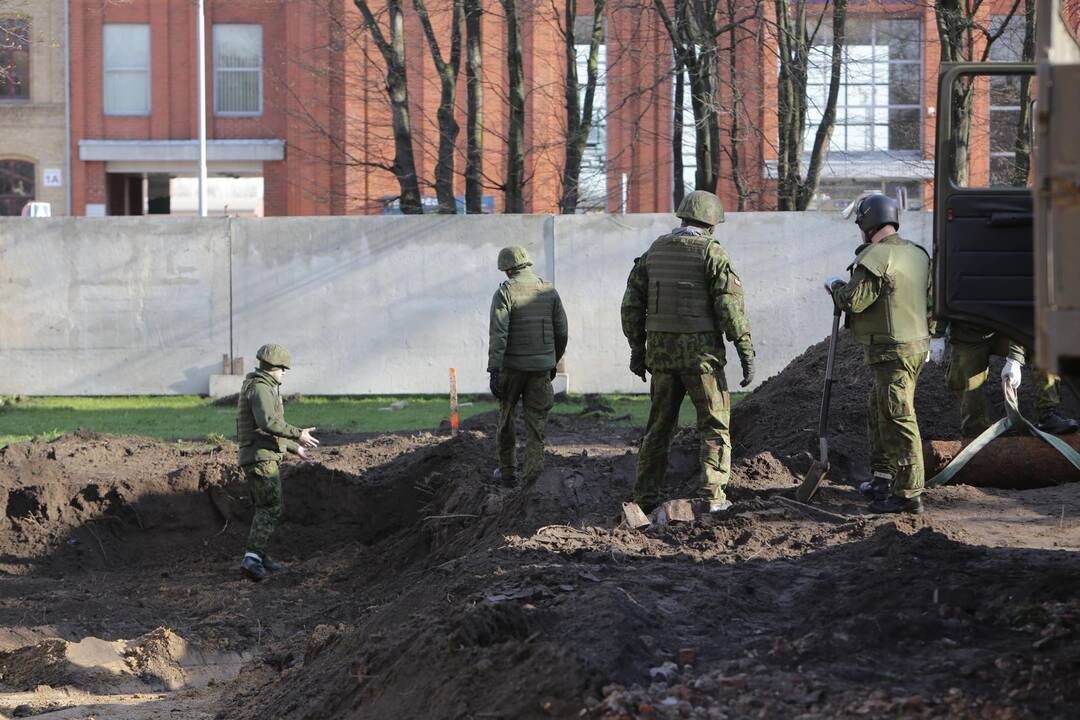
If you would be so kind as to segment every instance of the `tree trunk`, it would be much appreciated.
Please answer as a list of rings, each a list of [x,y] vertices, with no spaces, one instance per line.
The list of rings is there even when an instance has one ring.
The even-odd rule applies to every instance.
[[[365,26],[375,42],[386,63],[386,86],[391,105],[395,152],[393,172],[400,186],[400,208],[403,214],[419,214],[423,213],[419,181],[413,152],[407,78],[406,54],[404,39],[404,18],[400,0],[388,0],[390,38],[386,38],[365,0],[353,0],[364,17]]]
[[[685,190],[684,186],[683,143],[683,108],[684,104],[685,66],[680,59],[676,64],[675,71],[675,82],[673,116],[672,145],[673,157],[673,208],[678,208],[684,198]]]
[[[466,36],[467,138],[465,173],[466,213],[482,213],[483,189],[482,181],[483,173],[483,108],[482,13],[481,0],[464,0]]]
[[[525,165],[524,161],[525,105],[523,67],[523,57],[519,8],[519,0],[502,0],[507,26],[507,50],[509,93],[508,141],[507,154],[507,169],[504,189],[505,195],[505,212],[510,213],[521,213],[525,212],[524,197]]]
[[[565,60],[567,67],[565,79],[567,130],[560,205],[560,211],[564,214],[575,214],[580,200],[580,178],[582,161],[593,124],[593,112],[599,73],[599,48],[604,36],[603,24],[606,0],[595,0],[592,22],[584,97],[582,101],[577,72],[574,28],[577,8],[577,0],[566,0],[565,15]]]
[[[806,210],[817,191],[822,167],[827,154],[835,124],[836,109],[842,72],[847,0],[834,0],[833,9],[833,32],[830,81],[828,95],[822,119],[817,129],[806,176],[802,182],[796,207],[797,210]],[[802,94],[805,115],[806,100],[805,82]]]
[[[741,120],[740,116],[743,111],[743,104],[741,92],[739,88],[737,60],[738,27],[733,24],[728,31],[728,61],[727,66],[729,87],[732,97],[732,103],[728,133],[728,155],[730,160],[732,181],[736,192],[736,211],[745,211],[747,189],[742,173],[739,148],[741,140]],[[736,16],[736,0],[728,0],[727,7],[729,20],[734,23]]]
[[[439,208],[438,212],[442,214],[456,214],[457,208],[454,190],[454,152],[459,128],[456,118],[456,96],[457,78],[460,70],[461,46],[462,0],[453,0],[451,36],[451,49],[449,63],[444,59],[423,0],[413,0],[414,7],[420,17],[434,65],[440,78],[440,101],[437,113],[439,140],[435,178],[435,186]]]
[[[1016,187],[1028,187],[1031,168],[1031,100],[1032,78],[1020,76],[1020,103],[1015,150],[1015,161],[1011,184]],[[1025,28],[1022,55],[1023,62],[1033,62],[1035,53],[1035,0],[1025,0]]]

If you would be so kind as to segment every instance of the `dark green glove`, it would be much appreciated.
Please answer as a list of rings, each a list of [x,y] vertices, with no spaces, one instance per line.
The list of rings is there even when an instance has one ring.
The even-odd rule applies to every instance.
[[[644,349],[632,350],[629,364],[629,368],[632,374],[639,376],[643,382],[647,382],[646,374],[645,355]]]
[[[752,383],[754,379],[754,358],[750,356],[740,358],[742,368],[743,378],[740,384],[741,387],[746,387]]]
[[[501,399],[500,394],[499,379],[500,381],[500,369],[489,370],[489,388],[492,395],[497,399]]]

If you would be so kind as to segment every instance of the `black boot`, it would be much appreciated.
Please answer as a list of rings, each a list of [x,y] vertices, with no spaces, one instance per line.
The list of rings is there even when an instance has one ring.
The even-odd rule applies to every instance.
[[[262,566],[270,573],[275,573],[280,571],[285,567],[280,563],[274,561],[267,556],[263,555],[262,558]]]
[[[1055,409],[1049,409],[1040,413],[1039,420],[1037,424],[1038,429],[1044,432],[1057,435],[1070,434],[1076,432],[1080,426],[1076,420],[1071,418],[1067,418],[1061,415]]]
[[[876,514],[905,513],[914,514],[920,514],[924,511],[921,496],[917,496],[909,499],[894,495],[892,495],[887,498],[882,500],[875,500],[869,504],[869,511]]]
[[[251,580],[257,582],[263,580],[270,574],[259,558],[251,555],[245,555],[241,563],[240,568],[246,577]]]
[[[875,473],[871,480],[861,482],[858,488],[861,494],[868,499],[874,501],[881,501],[889,498],[891,491],[892,477],[882,475]]]
[[[516,476],[513,474],[508,474],[504,476],[501,469],[496,469],[493,473],[493,478],[496,483],[506,487],[511,488],[516,486]]]

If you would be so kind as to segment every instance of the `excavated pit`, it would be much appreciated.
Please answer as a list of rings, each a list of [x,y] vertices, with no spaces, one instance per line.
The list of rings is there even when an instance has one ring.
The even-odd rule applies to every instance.
[[[80,702],[100,717],[139,720],[165,716],[251,720],[268,718],[833,717],[1068,718],[1080,701],[1080,500],[1073,485],[1018,491],[957,485],[930,492],[924,517],[869,517],[850,482],[865,459],[862,423],[866,381],[857,349],[844,339],[833,427],[836,475],[821,492],[817,511],[787,501],[813,442],[824,349],[818,346],[735,408],[732,514],[638,532],[618,527],[619,504],[630,496],[641,429],[614,427],[593,419],[552,418],[546,470],[532,486],[509,489],[492,484],[494,418],[471,418],[456,438],[442,432],[328,437],[312,465],[285,465],[286,514],[270,551],[288,567],[264,583],[248,583],[236,570],[252,511],[232,448],[84,434],[0,449],[0,713],[59,718]],[[949,438],[956,421],[939,369],[929,367],[919,390],[919,413],[929,434]],[[698,482],[696,433],[681,429],[672,447],[671,496],[686,496]]]

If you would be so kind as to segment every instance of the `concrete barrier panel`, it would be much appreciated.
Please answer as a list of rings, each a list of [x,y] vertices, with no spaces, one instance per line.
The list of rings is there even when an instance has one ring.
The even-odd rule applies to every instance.
[[[648,388],[627,371],[628,346],[622,334],[619,307],[632,261],[679,221],[667,214],[586,216],[455,216],[239,219],[215,218],[0,219],[0,394],[183,394],[208,392],[210,375],[221,373],[222,355],[232,352],[251,370],[257,346],[269,341],[287,345],[297,364],[286,380],[286,391],[329,394],[446,393],[448,368],[457,367],[461,393],[486,392],[487,324],[491,297],[504,277],[495,267],[499,248],[518,243],[530,249],[537,273],[556,283],[567,309],[571,337],[565,364],[572,392],[643,392]],[[843,273],[858,242],[853,224],[832,213],[731,213],[717,232],[744,284],[761,381],[829,332],[830,308],[820,283],[829,275]],[[905,214],[905,236],[930,247],[930,214]],[[729,350],[729,384],[737,390],[738,361]]]

